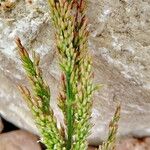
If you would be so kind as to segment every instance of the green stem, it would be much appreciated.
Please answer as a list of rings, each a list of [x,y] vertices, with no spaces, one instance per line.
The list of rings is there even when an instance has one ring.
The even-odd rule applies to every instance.
[[[67,143],[66,147],[67,145],[67,150],[70,150],[71,149],[72,141],[73,126],[73,115],[72,102],[73,98],[71,85],[70,80],[70,73],[68,73],[66,74],[66,78],[67,86],[66,84],[67,92],[67,137],[68,135],[67,139]]]
[[[71,2],[73,0],[68,0],[68,2]]]

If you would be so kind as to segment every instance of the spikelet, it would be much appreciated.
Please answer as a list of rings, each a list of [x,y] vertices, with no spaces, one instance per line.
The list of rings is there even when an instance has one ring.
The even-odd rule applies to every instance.
[[[115,150],[116,148],[116,139],[118,127],[118,123],[120,118],[120,113],[121,107],[119,104],[116,109],[115,113],[111,121],[110,122],[109,127],[109,131],[107,139],[102,145],[102,146],[99,147],[99,150]]]
[[[49,3],[51,11],[51,16],[55,28],[57,49],[58,49],[60,65],[62,70],[63,77],[62,80],[62,87],[58,97],[59,102],[59,106],[62,110],[64,114],[65,121],[67,128],[67,133],[66,144],[67,150],[74,149],[74,150],[85,149],[87,148],[87,142],[86,140],[89,133],[90,126],[89,123],[89,119],[91,115],[92,101],[92,94],[96,88],[94,86],[92,82],[92,61],[89,55],[87,46],[88,40],[88,32],[87,27],[88,21],[85,14],[86,14],[85,9],[85,4],[84,0],[71,0],[73,1],[65,0],[60,0],[56,1],[52,0],[49,0]]]
[[[45,81],[44,81],[42,76],[42,72],[39,66],[40,58],[34,51],[32,55],[33,61],[31,59],[27,51],[23,46],[19,38],[16,38],[16,43],[18,47],[18,52],[27,76],[30,82],[31,88],[32,86],[31,92],[26,88],[28,87],[18,86],[18,87],[20,91],[27,103],[34,117],[35,121],[36,124],[40,131],[42,139],[43,139],[42,142],[46,145],[48,150],[60,150],[64,149],[65,150],[64,145],[63,136],[62,138],[59,130],[58,130],[55,117],[54,118],[53,110],[49,107],[50,99],[50,90],[48,86]]]
[[[27,88],[20,86],[20,90],[26,100],[36,119],[35,119],[42,134],[44,144],[47,146],[48,150],[52,149],[79,150],[81,149],[86,150],[87,148],[87,137],[89,133],[90,127],[89,119],[91,115],[92,101],[92,95],[96,88],[93,84],[92,80],[93,76],[92,69],[92,60],[88,51],[88,31],[87,29],[88,21],[86,17],[85,6],[85,0],[48,0],[51,13],[51,17],[55,28],[56,42],[57,47],[59,56],[59,63],[62,70],[61,85],[61,89],[58,96],[58,104],[62,111],[64,115],[66,127],[66,132],[63,130],[59,131],[57,128],[56,121],[51,108],[49,108],[50,92],[49,88],[45,82],[42,77],[42,72],[39,66],[40,59],[38,55],[33,52],[33,62],[30,58],[26,49],[22,45],[19,39],[15,40],[19,48],[19,53],[28,77],[32,86],[33,96],[28,92]]]

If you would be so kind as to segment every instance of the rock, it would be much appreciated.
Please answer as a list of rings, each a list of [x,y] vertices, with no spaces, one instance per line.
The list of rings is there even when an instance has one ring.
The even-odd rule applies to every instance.
[[[1,133],[4,127],[1,117],[0,118],[0,133]]]
[[[89,145],[88,150],[97,150],[97,147],[91,146],[90,147]]]
[[[150,150],[150,138],[137,139],[133,138],[127,138],[129,139],[122,140],[118,145],[116,148],[116,150]]]
[[[128,137],[129,138],[123,139],[121,141],[120,140],[116,146],[116,150],[150,150],[150,138],[148,137],[142,138],[140,139]],[[97,147],[91,146],[90,147],[89,145],[88,150],[97,150]]]
[[[5,0],[1,2],[0,3],[0,10],[3,11],[7,11],[12,9],[15,5],[16,0]]]
[[[127,0],[88,0],[88,16],[90,21],[89,28],[90,32],[89,47],[93,56],[94,64],[95,82],[97,83],[104,84],[102,90],[96,93],[94,99],[94,103],[91,122],[94,123],[91,134],[89,138],[89,142],[96,145],[100,143],[106,136],[108,129],[108,123],[115,110],[116,104],[119,101],[122,105],[121,120],[119,126],[119,133],[120,137],[127,135],[131,135],[139,137],[150,135],[150,63],[150,4],[149,0],[142,1],[138,0],[131,1]],[[30,113],[20,94],[16,88],[17,84],[21,84],[27,85],[27,81],[24,75],[24,72],[17,54],[16,47],[13,41],[16,36],[20,37],[24,44],[29,50],[34,49],[41,55],[41,66],[44,72],[44,76],[48,82],[51,88],[52,98],[52,104],[55,105],[58,89],[60,73],[57,61],[56,51],[54,39],[54,34],[52,25],[49,20],[49,10],[44,0],[35,1],[30,4],[24,1],[16,1],[15,7],[10,11],[3,11],[0,15],[0,87],[0,114],[6,119],[10,121],[19,127],[23,128],[35,133],[39,133],[34,124]],[[60,113],[57,114],[59,117]]]
[[[37,137],[30,133],[26,131],[21,130],[18,130],[14,131],[6,133],[0,134],[0,149],[3,150],[41,150],[41,148],[40,146],[37,142]]]

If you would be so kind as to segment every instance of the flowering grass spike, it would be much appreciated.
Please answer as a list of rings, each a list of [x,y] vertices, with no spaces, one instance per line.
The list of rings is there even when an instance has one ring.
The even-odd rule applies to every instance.
[[[16,38],[16,43],[19,49],[19,52],[22,63],[25,70],[31,86],[32,88],[32,92],[30,92],[28,88],[24,86],[19,86],[19,88],[31,111],[33,115],[38,128],[40,131],[42,139],[42,142],[46,145],[48,150],[63,150],[64,145],[63,138],[61,135],[59,129],[58,131],[56,120],[54,116],[53,111],[49,106],[50,100],[50,91],[49,87],[45,81],[44,81],[42,76],[42,72],[39,66],[40,59],[38,55],[34,52],[33,51],[32,59],[30,58],[28,53],[26,49],[23,47],[19,38]]]
[[[120,111],[121,107],[119,104],[116,109],[115,113],[111,121],[110,120],[109,129],[107,140],[101,145],[103,146],[100,146],[99,150],[115,150],[116,148],[116,139],[118,127],[118,123],[120,118]]]
[[[91,126],[89,121],[91,116],[92,102],[93,104],[92,98],[93,92],[98,88],[93,84],[92,59],[88,50],[88,38],[89,34],[87,28],[88,24],[88,20],[86,16],[86,5],[84,0],[48,0],[49,5],[51,13],[50,13],[55,31],[56,40],[57,52],[59,59],[59,63],[62,75],[61,74],[61,79],[60,90],[58,96],[58,105],[63,113],[64,117],[65,128],[62,124],[59,130],[57,126],[57,122],[52,109],[49,105],[51,96],[49,87],[43,78],[41,68],[39,67],[40,61],[40,56],[33,51],[32,57],[30,57],[27,51],[23,46],[19,38],[16,39],[16,43],[18,47],[21,60],[27,76],[30,82],[31,87],[30,91],[26,86],[18,86],[31,111],[33,115],[36,124],[40,132],[42,141],[44,143],[48,150],[87,150],[88,146],[87,137],[88,137]],[[113,127],[109,133],[115,134]]]

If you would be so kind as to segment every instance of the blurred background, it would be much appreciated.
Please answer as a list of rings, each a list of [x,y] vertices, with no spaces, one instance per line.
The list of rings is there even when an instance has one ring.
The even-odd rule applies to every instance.
[[[117,104],[121,102],[121,118],[119,124],[118,139],[117,150],[150,150],[150,63],[150,0],[87,0],[87,13],[89,20],[89,29],[90,33],[89,44],[89,49],[93,57],[93,62],[94,82],[103,85],[102,89],[95,93],[93,106],[91,122],[93,126],[91,133],[88,139],[89,145],[96,146],[100,144],[106,138],[108,131],[108,124],[114,113]],[[29,86],[21,65],[14,40],[17,36],[21,38],[22,42],[29,52],[33,49],[41,55],[41,66],[46,80],[51,88],[52,98],[52,105],[54,108],[56,116],[61,120],[61,116],[56,104],[59,87],[60,75],[60,70],[57,61],[55,42],[54,30],[50,21],[49,12],[46,1],[40,0],[0,0],[0,119],[0,150],[39,150],[43,148],[41,144],[37,143],[39,133],[35,125],[30,112],[20,94],[17,88],[18,83]]]

